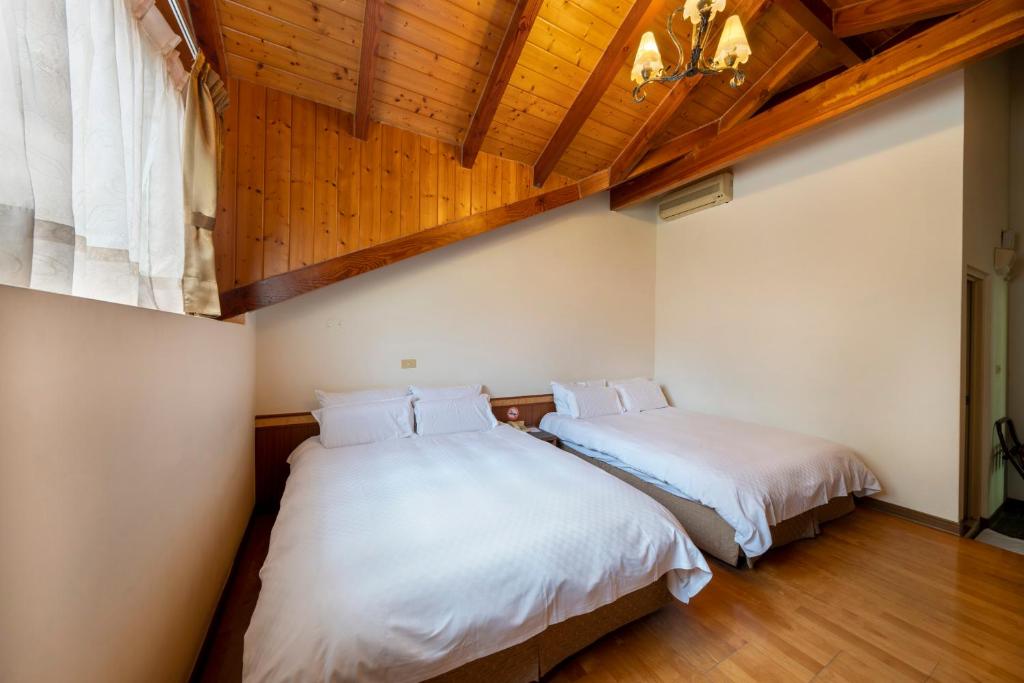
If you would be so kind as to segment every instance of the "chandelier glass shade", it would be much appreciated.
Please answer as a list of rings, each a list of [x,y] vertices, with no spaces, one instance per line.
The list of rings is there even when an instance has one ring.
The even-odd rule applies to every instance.
[[[654,33],[649,31],[642,35],[630,77],[636,85],[633,90],[634,101],[640,103],[646,99],[645,87],[652,82],[670,83],[692,76],[717,74],[728,72],[732,73],[731,87],[739,87],[745,81],[745,75],[740,67],[750,59],[751,51],[740,17],[734,14],[726,19],[713,59],[707,60],[706,53],[712,24],[720,12],[725,10],[727,0],[688,0],[671,12],[667,20],[667,32],[678,53],[677,65],[667,67],[664,66]],[[679,14],[692,25],[689,59],[684,59],[684,51],[673,29],[673,22]]]

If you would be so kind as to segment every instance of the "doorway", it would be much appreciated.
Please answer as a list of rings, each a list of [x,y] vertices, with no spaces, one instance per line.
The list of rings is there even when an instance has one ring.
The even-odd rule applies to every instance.
[[[965,276],[963,297],[962,362],[961,459],[960,535],[972,535],[978,532],[983,515],[984,496],[981,488],[984,482],[980,474],[982,465],[984,428],[981,422],[983,417],[984,359],[984,283],[981,277],[969,273]]]

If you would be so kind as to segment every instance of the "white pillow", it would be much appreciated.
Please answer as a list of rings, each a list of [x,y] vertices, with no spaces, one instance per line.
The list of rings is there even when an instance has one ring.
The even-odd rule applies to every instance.
[[[568,389],[569,415],[575,418],[586,418],[617,414],[621,414],[623,410],[616,389],[600,386],[581,386]]]
[[[655,382],[648,380],[637,381],[636,380],[623,383],[617,383],[613,385],[621,400],[626,412],[637,412],[667,407],[668,403],[660,386]]]
[[[314,393],[321,407],[350,403],[361,403],[401,398],[409,395],[408,387],[371,389],[347,392],[327,392],[317,389]]]
[[[414,430],[413,421],[412,396],[393,399],[360,403],[345,403],[326,406],[312,413],[320,425],[320,439],[325,448],[335,448],[403,438],[412,436]]]
[[[557,413],[571,415],[571,411],[568,398],[568,392],[575,387],[604,387],[608,385],[605,379],[595,379],[589,380],[570,382],[560,382],[552,381],[551,383],[555,406]]]
[[[428,387],[410,386],[409,389],[414,396],[418,399],[425,400],[448,399],[454,399],[478,396],[482,394],[482,385],[478,384],[474,385],[465,385],[446,387]]]
[[[498,422],[492,411],[488,394],[477,394],[479,395],[457,398],[425,399],[417,400],[414,405],[417,434],[423,436],[447,434],[461,432],[487,431],[497,426]]]

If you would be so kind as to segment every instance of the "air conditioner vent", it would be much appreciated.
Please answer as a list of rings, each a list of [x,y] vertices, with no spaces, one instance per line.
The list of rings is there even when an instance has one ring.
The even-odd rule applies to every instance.
[[[659,215],[662,221],[672,220],[711,207],[730,202],[733,197],[733,176],[731,172],[727,172],[683,188],[667,196],[659,205]]]

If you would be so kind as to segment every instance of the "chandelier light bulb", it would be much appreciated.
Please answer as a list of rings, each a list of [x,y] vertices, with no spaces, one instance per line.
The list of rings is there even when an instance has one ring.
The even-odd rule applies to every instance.
[[[748,61],[751,55],[751,50],[740,17],[732,14],[726,21],[716,52],[714,60],[715,64],[728,66],[734,68]]]
[[[683,9],[683,15],[684,19],[689,20],[692,24],[697,25],[701,23],[701,9],[705,7],[710,8],[709,22],[713,20],[718,12],[724,11],[726,4],[726,0],[686,0]]]
[[[638,84],[650,79],[660,77],[664,69],[659,49],[653,32],[650,31],[643,33],[631,73],[631,80]]]

